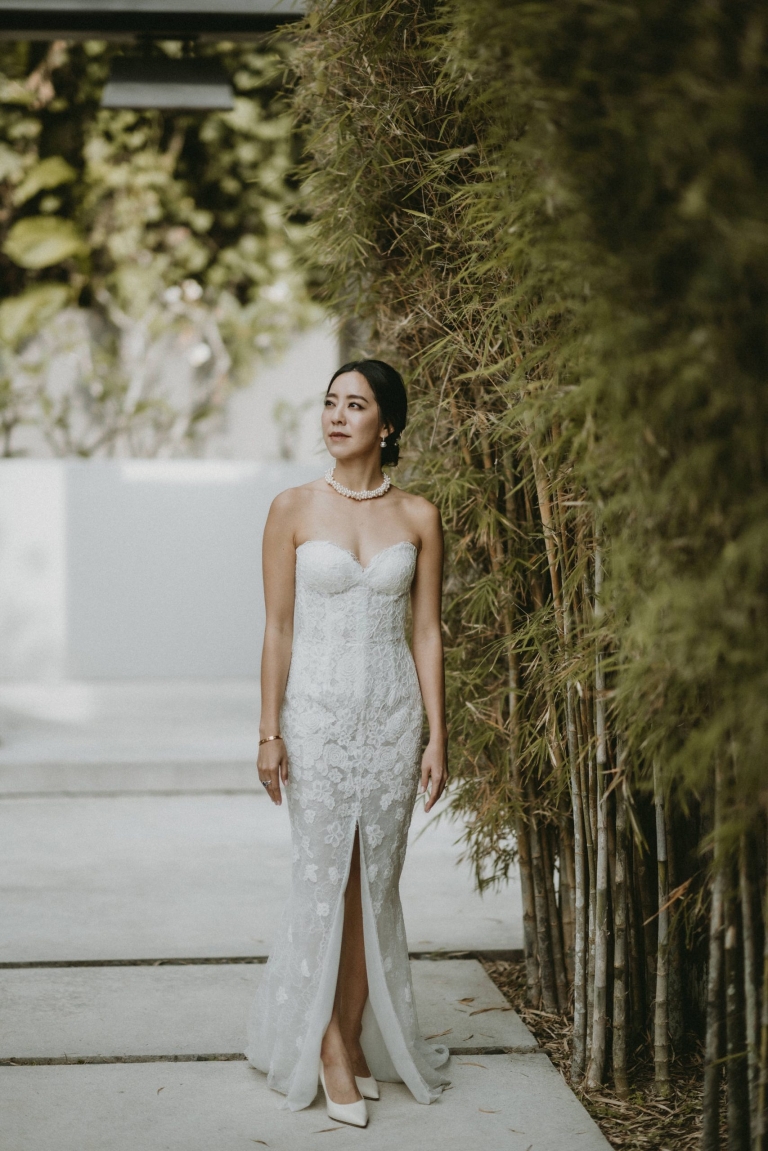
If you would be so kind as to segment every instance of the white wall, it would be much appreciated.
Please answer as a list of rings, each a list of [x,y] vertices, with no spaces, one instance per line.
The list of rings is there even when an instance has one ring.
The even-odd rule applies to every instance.
[[[281,490],[320,476],[326,464],[269,463],[219,460],[1,460],[0,465],[0,677],[8,679],[75,678],[249,677],[258,675],[263,619],[261,576],[261,535],[271,499]]]
[[[329,460],[320,434],[320,420],[323,396],[331,376],[339,365],[339,343],[333,322],[326,321],[300,332],[293,332],[284,353],[270,361],[259,361],[249,385],[236,388],[230,395],[220,416],[211,422],[204,444],[196,446],[194,454],[206,458],[240,459],[276,462],[287,458],[304,464],[319,458]],[[186,358],[178,352],[165,364],[164,385],[169,402],[185,410],[190,401],[190,368]],[[14,430],[13,452],[26,458],[48,459],[53,451],[38,426],[29,423]],[[284,432],[286,417],[295,421],[295,432],[287,438]],[[121,442],[116,454],[125,459],[127,444]],[[57,386],[62,386],[62,379],[57,377]]]
[[[0,460],[0,679],[216,677],[257,676],[263,620],[260,547],[263,525],[271,499],[278,491],[321,475],[331,461],[322,441],[320,421],[324,391],[339,362],[338,338],[330,321],[294,335],[284,356],[260,367],[252,385],[236,390],[229,399],[220,430],[207,441],[203,460],[52,460],[40,434],[23,445],[33,458]],[[296,417],[287,460],[277,405]]]
[[[293,413],[297,426],[290,445],[292,460],[304,463],[320,459],[324,470],[332,460],[325,450],[320,427],[323,397],[331,376],[340,365],[338,338],[330,321],[293,336],[285,354],[271,364],[261,364],[252,385],[235,390],[227,402],[221,431],[209,438],[204,453],[207,458],[255,459],[265,462],[275,462],[281,459],[286,437],[282,434],[279,410],[283,409],[283,418]]]
[[[65,469],[60,465],[34,461],[0,460],[0,676],[23,676],[27,678],[45,678],[62,674],[67,640],[66,613]]]

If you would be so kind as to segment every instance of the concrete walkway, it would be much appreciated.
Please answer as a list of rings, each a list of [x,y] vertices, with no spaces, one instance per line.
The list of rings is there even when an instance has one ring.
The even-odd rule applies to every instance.
[[[401,1084],[384,1084],[365,1133],[328,1121],[320,1094],[312,1107],[297,1114],[277,1109],[280,1099],[242,1058],[245,1019],[289,884],[289,839],[285,807],[275,810],[253,780],[258,706],[253,682],[181,683],[0,685],[0,1146],[6,1151],[232,1151],[257,1145],[288,1151],[357,1139],[376,1149],[438,1145],[446,1151],[606,1151],[606,1141],[479,964],[465,952],[510,953],[521,946],[518,884],[478,897],[468,865],[458,863],[460,827],[417,810],[401,889],[422,1033],[450,1044],[452,1086],[432,1107],[420,1107]]]

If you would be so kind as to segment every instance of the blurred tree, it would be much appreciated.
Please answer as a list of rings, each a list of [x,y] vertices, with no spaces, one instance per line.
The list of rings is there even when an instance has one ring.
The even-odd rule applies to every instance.
[[[292,116],[286,105],[287,60],[281,46],[219,44],[210,49],[222,58],[235,88],[235,106],[231,112],[198,114],[103,110],[98,104],[115,46],[101,42],[59,43],[14,42],[0,45],[0,393],[5,455],[14,454],[14,432],[24,421],[40,424],[54,454],[165,453],[190,449],[234,382],[242,380],[255,358],[279,350],[292,330],[319,317],[302,255],[307,229],[295,206]],[[171,56],[181,55],[182,45],[168,42],[155,49]]]

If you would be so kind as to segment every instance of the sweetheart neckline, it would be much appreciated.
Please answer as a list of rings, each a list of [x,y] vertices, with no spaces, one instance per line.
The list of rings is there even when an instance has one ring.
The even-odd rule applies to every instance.
[[[308,544],[315,543],[325,544],[345,553],[353,559],[363,573],[367,572],[378,557],[393,549],[404,545],[408,545],[414,549],[418,555],[418,550],[415,544],[409,540],[402,540],[397,542],[382,549],[371,557],[368,564],[364,567],[354,552],[338,544],[333,541],[320,539],[311,539],[305,541],[296,547],[296,552]]]

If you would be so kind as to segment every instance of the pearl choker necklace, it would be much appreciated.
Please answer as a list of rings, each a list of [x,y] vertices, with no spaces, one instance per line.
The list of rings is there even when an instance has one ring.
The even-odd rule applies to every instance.
[[[377,489],[357,491],[348,488],[341,484],[333,478],[334,467],[329,468],[324,477],[327,482],[340,494],[358,500],[369,499],[384,495],[391,485],[391,481],[390,477],[387,473],[383,473],[384,477],[383,483]]]

